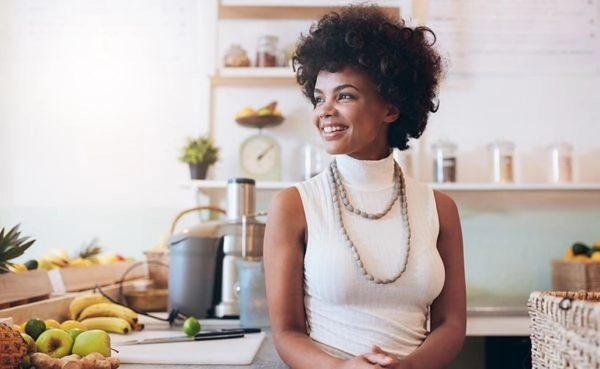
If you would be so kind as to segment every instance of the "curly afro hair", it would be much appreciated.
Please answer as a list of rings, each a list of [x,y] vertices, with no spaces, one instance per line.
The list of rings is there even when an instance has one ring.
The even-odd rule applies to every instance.
[[[339,12],[331,12],[325,15],[316,23],[312,25],[308,33],[300,36],[293,61],[297,81],[306,97],[315,105],[314,92],[317,77],[320,71],[337,72],[347,67],[360,69],[366,72],[374,82],[383,98],[397,107],[400,112],[399,118],[388,128],[388,144],[401,150],[407,149],[409,138],[420,138],[426,127],[429,113],[437,111],[439,103],[437,98],[438,86],[443,74],[442,58],[433,46],[436,41],[435,33],[427,27],[408,27],[402,19],[394,19],[377,6],[364,4],[345,7]]]

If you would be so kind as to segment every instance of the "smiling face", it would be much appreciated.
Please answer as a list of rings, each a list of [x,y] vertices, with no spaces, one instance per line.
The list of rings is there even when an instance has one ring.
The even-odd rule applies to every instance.
[[[398,118],[398,109],[381,98],[374,84],[366,73],[352,68],[345,68],[338,72],[321,71],[317,77],[314,96],[315,107],[313,113],[313,121],[318,129],[323,140],[326,151],[331,155],[346,154],[358,160],[378,160],[388,156],[390,149],[387,139],[388,126]]]

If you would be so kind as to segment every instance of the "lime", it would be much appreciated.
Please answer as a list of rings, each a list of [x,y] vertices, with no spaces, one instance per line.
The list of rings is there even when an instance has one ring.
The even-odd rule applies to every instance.
[[[193,336],[200,332],[201,328],[201,325],[199,321],[194,317],[189,317],[184,321],[183,328],[183,332],[188,336]]]
[[[37,340],[38,336],[46,330],[46,323],[41,319],[33,318],[28,320],[25,324],[25,332],[35,340]]]

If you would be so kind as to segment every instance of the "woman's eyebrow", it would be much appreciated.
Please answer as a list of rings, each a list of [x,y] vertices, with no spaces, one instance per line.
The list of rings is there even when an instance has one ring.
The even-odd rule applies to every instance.
[[[334,88],[334,92],[337,92],[346,88],[352,88],[358,91],[359,89],[355,86],[351,84],[344,84],[342,85],[337,86]],[[316,88],[313,90],[317,93],[323,93],[323,91],[317,88]]]

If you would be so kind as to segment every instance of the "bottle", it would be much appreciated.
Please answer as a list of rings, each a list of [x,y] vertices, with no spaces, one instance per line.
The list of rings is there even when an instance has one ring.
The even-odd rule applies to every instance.
[[[440,140],[431,145],[434,152],[434,181],[438,183],[451,182],[456,182],[456,144],[449,141]]]
[[[277,67],[277,47],[278,37],[271,35],[261,35],[258,40],[256,63],[256,67]]]
[[[496,141],[491,143],[488,147],[490,153],[492,165],[492,171],[491,175],[493,183],[509,183],[514,181],[514,165],[513,161],[514,149],[514,143],[507,141]]]

